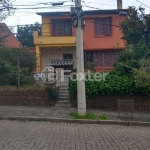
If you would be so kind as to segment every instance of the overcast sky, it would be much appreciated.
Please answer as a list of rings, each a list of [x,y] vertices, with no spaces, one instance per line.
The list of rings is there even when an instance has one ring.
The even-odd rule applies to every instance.
[[[40,5],[32,6],[32,7],[33,8],[38,7],[49,7],[48,9],[28,9],[24,10],[22,9],[18,10],[11,16],[9,16],[6,20],[2,20],[9,26],[12,26],[28,24],[33,24],[36,22],[42,23],[41,22],[41,17],[37,15],[36,16],[36,12],[41,12],[54,11],[69,10],[69,7],[71,7],[66,5],[70,5],[75,3],[65,2],[64,4],[65,6],[61,8],[53,7],[52,7],[49,5]],[[95,7],[99,9],[116,9],[117,7],[117,1],[115,0],[83,0],[86,2],[81,4],[83,4],[83,5]],[[20,8],[32,8],[27,6],[24,5],[33,5],[41,3],[56,2],[57,0],[15,0],[13,3],[14,7]],[[123,8],[128,8],[128,6],[134,6],[138,8],[141,4],[136,0],[123,0]],[[150,0],[139,0],[143,3],[149,6],[150,6]],[[142,6],[146,8],[146,13],[150,13],[150,8],[143,5]],[[88,7],[83,7],[84,11],[86,9],[91,9]],[[71,1],[73,0],[63,0],[65,1]],[[21,6],[14,6],[16,5],[23,5]],[[64,1],[62,0],[58,0],[60,3],[60,1]]]

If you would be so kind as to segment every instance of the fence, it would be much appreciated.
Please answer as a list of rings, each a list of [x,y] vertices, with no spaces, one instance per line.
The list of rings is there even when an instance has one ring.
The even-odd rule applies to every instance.
[[[34,80],[33,75],[34,69],[36,65],[36,59],[34,55],[28,51],[26,50],[1,50],[0,48],[0,86],[16,86],[19,88],[23,85],[30,84],[34,83]]]

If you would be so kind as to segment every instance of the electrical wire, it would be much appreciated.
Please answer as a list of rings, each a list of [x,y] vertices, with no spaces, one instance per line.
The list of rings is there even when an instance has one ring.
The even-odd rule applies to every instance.
[[[90,6],[84,5],[82,6],[94,9],[101,9],[99,8],[94,7]]]
[[[47,7],[38,7],[26,8],[14,8],[12,9],[21,10],[25,10],[28,9],[26,10],[31,9],[43,9],[47,8],[45,9],[50,8],[54,8],[54,6],[51,6]],[[58,7],[58,8],[60,7],[64,8],[62,7],[67,7],[65,6],[55,6],[55,8]]]
[[[105,4],[92,2],[87,2],[83,1],[86,3],[98,4],[102,5],[111,6],[117,6],[115,5]]]
[[[149,8],[150,8],[150,6],[147,5],[143,3],[138,0],[135,1],[137,1],[143,5]]]
[[[19,10],[26,10],[24,9],[30,10],[45,9],[51,8],[52,9],[57,9],[55,8],[59,9],[63,9],[64,7],[67,8],[71,8],[69,7],[73,5],[67,5],[63,6],[56,6],[42,7],[37,7],[25,8],[27,7],[23,8],[18,7],[14,8],[16,9],[16,12],[21,13],[27,14],[26,15],[22,15],[25,16],[33,15],[36,13],[34,12],[30,12],[26,11],[22,12]],[[94,9],[100,9],[95,7],[89,6],[87,6],[86,4],[84,5],[83,6]],[[35,6],[43,4],[43,3],[37,3],[33,5],[29,5],[31,6]],[[12,16],[8,17],[11,18],[22,17],[22,16]],[[54,2],[45,2],[45,4],[48,4],[49,5],[53,3]],[[102,5],[106,5],[111,6],[109,4],[104,4]],[[71,2],[69,1],[63,1],[66,2]],[[88,3],[93,3],[91,2],[85,2]],[[102,4],[100,3],[94,3],[97,4]],[[30,25],[35,25],[33,24],[27,24]],[[26,26],[24,25],[18,25],[21,26]],[[28,3],[26,2],[21,2],[24,3]],[[17,6],[17,5],[13,5],[13,6]],[[18,6],[22,6],[20,5],[18,5]],[[27,15],[28,13],[30,15]],[[30,2],[33,3],[35,2]],[[24,6],[26,6],[25,4]],[[28,4],[27,6],[29,6]],[[42,23],[41,25],[43,25]],[[15,25],[14,27],[16,27]]]
[[[37,3],[33,5],[16,5],[16,4],[12,6],[23,6],[21,7],[28,6],[32,6],[45,5],[52,5],[54,3],[52,2],[48,2],[44,3]],[[65,3],[66,2],[70,2],[68,1],[62,1]]]
[[[23,26],[22,27],[34,25],[36,24],[25,24],[27,25],[22,25],[8,26],[9,27],[16,27],[21,26],[19,27]],[[107,25],[111,26],[120,27],[120,26],[112,24],[101,24],[103,25]],[[47,25],[50,24],[48,25],[53,24],[55,23],[46,23],[40,24],[39,22],[39,25]],[[95,25],[95,22],[90,21],[86,21],[84,22],[94,23]],[[71,21],[71,20],[70,19],[70,21]],[[65,21],[64,20],[64,22],[65,22]]]

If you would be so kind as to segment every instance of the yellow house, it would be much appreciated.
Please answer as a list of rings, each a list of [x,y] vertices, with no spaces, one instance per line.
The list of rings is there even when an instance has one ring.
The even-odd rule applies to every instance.
[[[66,12],[47,12],[43,13],[37,13],[38,16],[39,14],[42,18],[42,35],[38,35],[38,31],[34,31],[34,43],[36,48],[36,52],[37,62],[36,72],[39,73],[46,67],[49,66],[50,63],[55,62],[54,67],[57,66],[56,68],[59,68],[60,62],[57,61],[69,59],[73,60],[72,68],[76,68],[76,41],[75,30],[72,26],[71,20],[70,13]],[[64,64],[64,68],[68,69],[67,67],[70,66],[66,64],[66,66]],[[61,69],[63,67],[61,66],[60,66]]]

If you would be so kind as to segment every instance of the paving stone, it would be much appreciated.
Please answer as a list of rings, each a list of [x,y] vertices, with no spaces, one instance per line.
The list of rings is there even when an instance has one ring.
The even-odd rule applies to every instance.
[[[106,150],[130,150],[128,149],[137,150],[148,150],[150,147],[149,138],[150,140],[150,127],[144,127],[124,126],[108,125],[90,124],[86,124],[62,123],[38,122],[28,122],[10,121],[6,121],[2,120],[4,121],[0,121],[0,144],[2,150],[8,149],[31,150],[55,150],[60,149],[58,150],[75,149],[88,150],[92,149],[97,150],[101,149]],[[19,138],[23,136],[25,138]]]
[[[0,120],[0,150],[102,150],[146,150],[150,149],[150,145],[149,141],[150,137],[150,127],[135,126],[128,126],[110,125],[88,124],[63,123],[39,122],[26,122],[12,121],[8,121]]]

